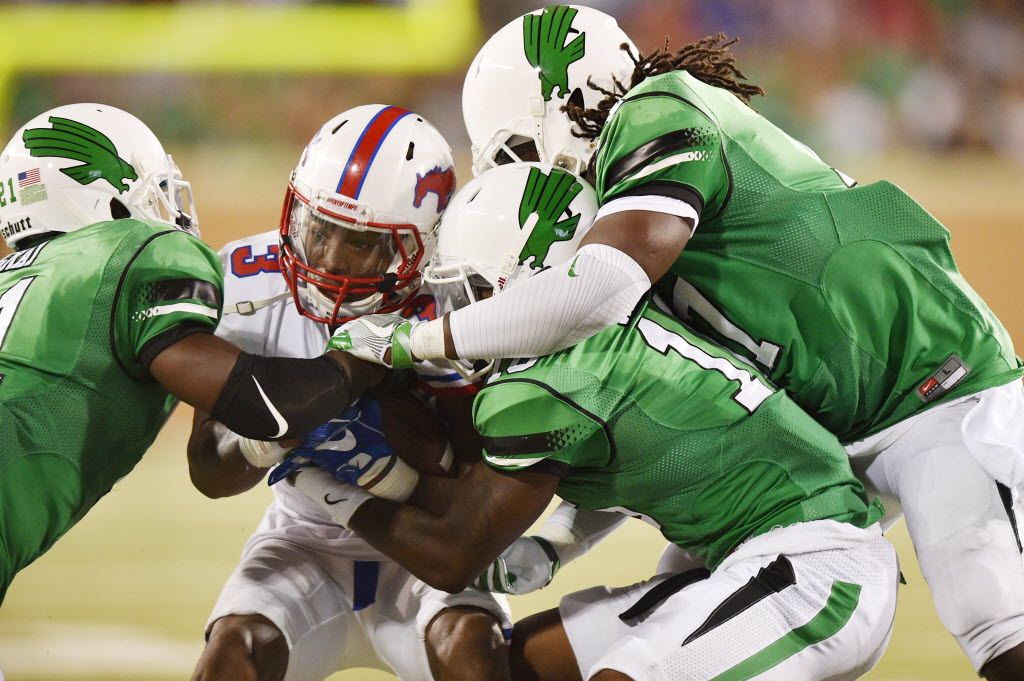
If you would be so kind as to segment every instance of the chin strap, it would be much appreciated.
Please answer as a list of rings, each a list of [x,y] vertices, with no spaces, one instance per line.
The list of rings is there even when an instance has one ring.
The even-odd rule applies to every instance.
[[[290,290],[269,298],[255,301],[240,301],[232,305],[225,305],[223,311],[223,315],[232,314],[238,314],[246,316],[254,314],[258,310],[269,306],[281,300],[292,298]]]

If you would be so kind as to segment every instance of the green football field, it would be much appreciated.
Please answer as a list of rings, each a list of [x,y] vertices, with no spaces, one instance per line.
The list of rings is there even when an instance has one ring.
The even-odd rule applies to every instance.
[[[190,487],[184,451],[191,410],[182,407],[139,466],[47,554],[17,577],[0,612],[0,665],[8,681],[187,680],[201,649],[204,621],[223,583],[237,561],[243,543],[259,521],[271,494],[265,485],[236,499],[208,500]],[[961,157],[938,163],[933,159],[890,158],[880,165],[843,167],[864,182],[885,176],[906,188],[953,231],[953,251],[965,276],[1006,324],[1020,348],[1024,343],[1024,312],[1020,304],[1020,254],[1024,246],[1020,217],[1024,212],[1020,168],[996,164],[987,158]],[[272,228],[279,210],[282,182],[295,158],[291,150],[257,157],[208,149],[175,155],[196,186],[205,187],[207,196],[231,196],[231,182],[250,187],[253,202],[202,205],[204,238],[216,248],[242,235]],[[976,677],[952,638],[940,626],[901,522],[890,534],[899,551],[908,584],[901,589],[894,636],[881,664],[865,678],[875,681],[968,681]],[[624,585],[651,576],[663,543],[653,528],[633,521],[590,554],[570,566],[543,592],[513,600],[513,613],[518,617],[555,606],[562,593],[599,583]],[[390,678],[379,672],[359,670],[335,676],[356,681]]]

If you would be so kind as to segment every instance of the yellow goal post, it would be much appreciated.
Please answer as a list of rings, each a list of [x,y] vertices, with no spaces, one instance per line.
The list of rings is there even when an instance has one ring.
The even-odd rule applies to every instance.
[[[442,73],[464,68],[477,45],[480,30],[477,0],[407,0],[394,4],[250,4],[221,2],[147,5],[115,4],[41,4],[0,6],[0,131],[8,131],[13,82],[20,74],[115,73]]]

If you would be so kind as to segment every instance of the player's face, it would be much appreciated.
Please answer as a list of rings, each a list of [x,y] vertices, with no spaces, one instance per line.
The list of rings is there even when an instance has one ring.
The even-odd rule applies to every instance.
[[[303,246],[308,266],[330,275],[357,278],[370,278],[379,277],[393,261],[396,251],[392,232],[368,229],[362,231],[337,225],[309,213],[303,241]],[[321,288],[332,300],[337,298],[337,292]],[[364,299],[367,295],[351,296],[352,300]]]

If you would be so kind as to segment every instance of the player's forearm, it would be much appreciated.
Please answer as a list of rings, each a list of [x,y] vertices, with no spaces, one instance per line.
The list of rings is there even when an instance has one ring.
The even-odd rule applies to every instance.
[[[239,438],[220,423],[197,411],[192,434],[187,447],[190,478],[194,486],[207,497],[218,498],[236,495],[251,489],[263,478],[267,470],[249,464],[238,447]]]
[[[572,346],[610,326],[624,321],[650,286],[650,281],[642,268],[625,253],[601,244],[594,244],[580,251],[575,259],[544,271],[488,300],[479,302],[445,316],[452,345],[445,350],[465,359],[491,359],[541,356]],[[425,357],[438,344],[430,340],[429,334],[444,333],[445,319],[423,325],[429,329],[417,329],[412,336],[412,352],[417,357]]]
[[[550,501],[558,482],[558,477],[541,473],[519,472],[515,474],[499,474],[481,461],[455,481],[423,476],[420,488],[432,480],[439,484],[433,492],[448,495],[439,505],[443,510],[423,510],[408,504],[400,505],[377,499],[367,502],[356,510],[348,525],[370,543],[431,586],[454,593],[463,590],[508,546],[540,516]]]
[[[369,543],[430,586],[452,593],[460,593],[493,560],[493,556],[487,556],[479,543],[467,542],[467,535],[445,515],[437,515],[408,504],[402,505],[382,499],[373,499],[362,505],[351,518],[349,526]]]
[[[211,416],[239,435],[260,440],[276,440],[301,436],[343,410],[368,387],[383,379],[384,370],[338,352],[310,359],[259,356],[239,351],[237,347],[211,334],[197,333],[179,340],[156,356],[150,364],[150,372],[171,394]]]

